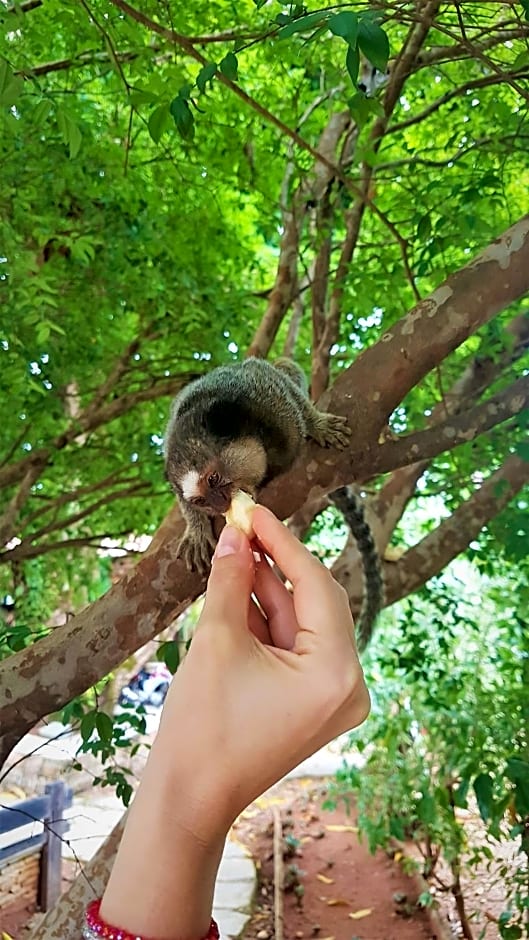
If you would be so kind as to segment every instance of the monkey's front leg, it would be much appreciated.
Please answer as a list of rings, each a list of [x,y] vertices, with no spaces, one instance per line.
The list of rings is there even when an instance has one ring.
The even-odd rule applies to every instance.
[[[308,399],[304,408],[304,417],[306,422],[307,434],[317,442],[321,447],[332,446],[343,450],[350,443],[349,439],[352,433],[345,417],[318,411],[316,407]]]
[[[178,557],[182,558],[188,568],[204,575],[208,572],[211,566],[211,558],[216,546],[216,539],[213,532],[212,519],[205,513],[194,509],[180,499],[180,507],[186,523],[186,530],[179,544],[177,551]]]

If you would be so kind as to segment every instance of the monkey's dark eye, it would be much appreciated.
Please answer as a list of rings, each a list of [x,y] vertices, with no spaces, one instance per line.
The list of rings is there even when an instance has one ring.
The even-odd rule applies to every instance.
[[[214,473],[210,475],[209,475],[207,480],[208,484],[211,488],[213,488],[219,485],[221,479],[219,474],[218,473]]]

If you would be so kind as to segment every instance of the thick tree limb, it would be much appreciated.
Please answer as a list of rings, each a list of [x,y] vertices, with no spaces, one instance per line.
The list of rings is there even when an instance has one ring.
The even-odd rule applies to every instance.
[[[383,575],[385,587],[385,606],[389,606],[414,592],[430,579],[441,572],[449,563],[465,550],[478,535],[482,528],[504,508],[529,480],[529,463],[511,455],[500,469],[491,475],[480,488],[433,531],[396,561],[383,563]],[[333,575],[347,591],[352,612],[355,617],[361,608],[363,592],[363,579],[358,577],[357,558],[351,558],[344,551],[333,567]]]
[[[158,531],[158,535],[131,575],[116,583],[107,594],[25,651],[0,663],[0,727],[10,735],[24,733],[35,723],[37,713],[42,716],[54,711],[68,700],[87,689],[170,623],[202,590],[203,582],[189,573],[182,562],[175,560],[176,548],[184,529],[176,510],[169,515]],[[0,746],[0,766],[4,756]]]
[[[529,313],[523,313],[512,320],[505,328],[506,342],[504,351],[497,357],[478,355],[471,361],[446,395],[436,405],[428,422],[429,427],[438,422],[444,417],[458,413],[461,409],[474,403],[502,372],[506,366],[520,358],[529,346]],[[369,502],[369,519],[379,551],[383,552],[415,489],[417,482],[428,465],[428,461],[424,460],[418,463],[399,468],[395,471],[377,494]]]
[[[300,507],[307,497],[325,494],[343,484],[368,479],[375,473],[392,471],[405,463],[414,463],[424,458],[421,452],[406,454],[406,448],[413,446],[414,440],[378,442],[378,438],[393,411],[412,388],[467,338],[498,313],[529,291],[529,214],[520,220],[465,267],[452,275],[427,298],[417,305],[374,345],[363,352],[352,366],[338,377],[329,393],[325,394],[320,404],[326,410],[347,415],[354,432],[350,449],[322,461],[316,446],[311,445],[288,478],[288,484],[275,482],[267,488],[266,497],[277,514],[284,518]],[[450,447],[446,436],[445,442],[429,440],[428,459]],[[464,430],[461,422],[456,436]],[[467,422],[465,432],[472,433]]]

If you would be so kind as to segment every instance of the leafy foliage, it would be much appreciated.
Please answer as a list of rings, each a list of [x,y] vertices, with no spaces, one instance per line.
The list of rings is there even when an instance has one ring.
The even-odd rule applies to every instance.
[[[351,737],[351,747],[365,754],[365,765],[340,772],[334,797],[352,788],[357,794],[361,826],[372,850],[393,840],[413,840],[423,855],[424,874],[436,884],[435,870],[440,851],[453,870],[455,890],[463,860],[469,867],[494,858],[496,843],[511,840],[520,854],[509,876],[513,907],[503,917],[502,937],[525,936],[529,857],[526,833],[529,807],[529,754],[527,690],[529,655],[526,608],[519,598],[519,588],[526,590],[527,580],[504,568],[492,583],[466,567],[449,586],[449,578],[421,592],[421,598],[401,605],[393,624],[388,624],[386,637],[371,649],[367,677],[373,692],[373,713],[365,727]],[[459,809],[478,811],[487,837],[470,849]],[[466,596],[461,598],[462,577],[467,583]],[[472,604],[472,594],[479,598],[479,604]]]

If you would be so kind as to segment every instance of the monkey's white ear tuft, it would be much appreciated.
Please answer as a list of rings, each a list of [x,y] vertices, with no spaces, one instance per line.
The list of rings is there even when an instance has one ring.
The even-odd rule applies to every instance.
[[[230,506],[225,515],[227,523],[241,530],[250,540],[254,537],[253,522],[253,514],[256,504],[249,494],[241,490],[237,490],[233,496]]]
[[[191,470],[184,474],[184,475],[179,482],[182,492],[183,498],[188,500],[194,497],[201,495],[199,485],[200,478],[199,477],[199,473],[195,470]]]

